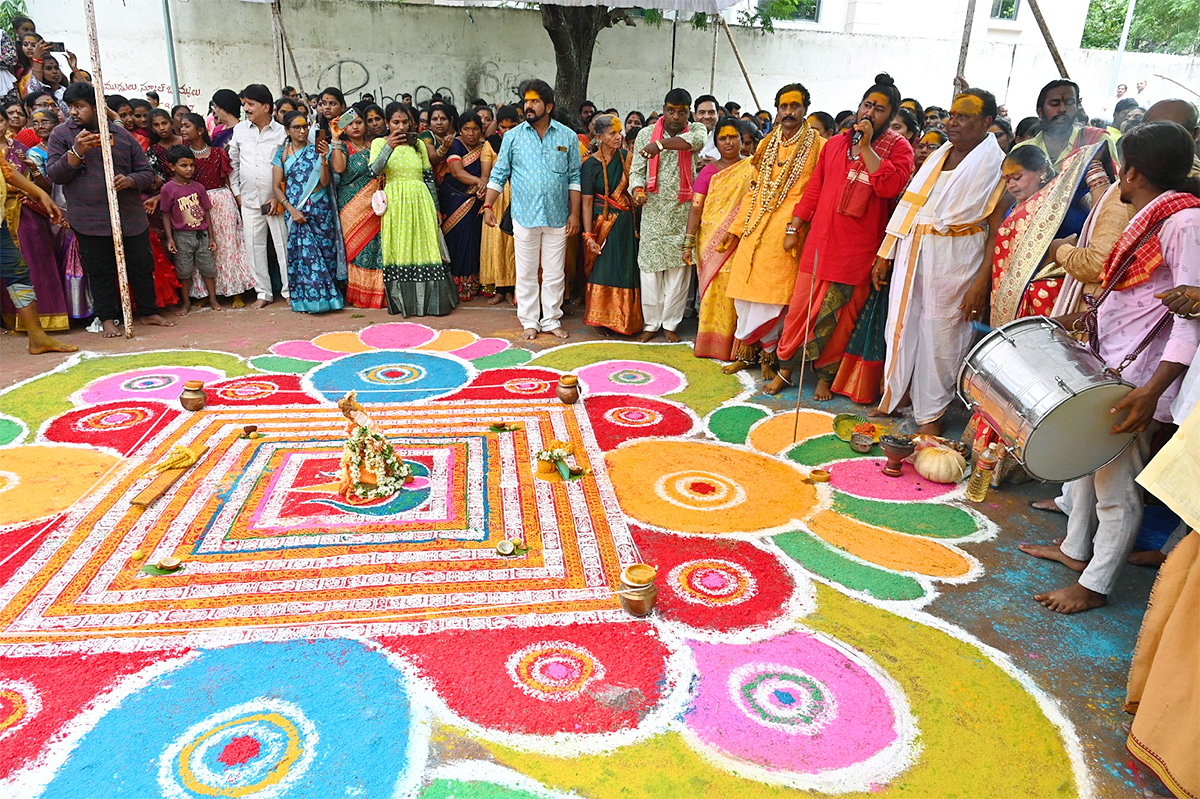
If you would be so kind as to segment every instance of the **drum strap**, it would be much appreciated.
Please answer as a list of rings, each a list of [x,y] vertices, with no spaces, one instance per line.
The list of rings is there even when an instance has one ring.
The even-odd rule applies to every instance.
[[[1133,264],[1137,253],[1143,243],[1149,238],[1156,235],[1169,217],[1165,217],[1147,229],[1135,246],[1131,247],[1128,254],[1111,277],[1101,294],[1097,297],[1084,295],[1083,299],[1091,307],[1083,319],[1084,328],[1089,338],[1089,348],[1099,357],[1098,311],[1103,302],[1121,281],[1126,273]],[[1165,311],[1163,315],[1150,329],[1142,340],[1124,359],[1115,371],[1119,374],[1133,362],[1162,332],[1170,321],[1172,315],[1170,311]]]

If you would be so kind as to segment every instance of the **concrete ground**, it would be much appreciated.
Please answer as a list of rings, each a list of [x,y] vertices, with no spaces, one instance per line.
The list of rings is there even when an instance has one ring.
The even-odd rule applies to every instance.
[[[984,567],[982,578],[964,585],[946,585],[927,610],[1003,653],[1059,703],[1076,728],[1099,797],[1139,796],[1146,782],[1156,785],[1154,778],[1134,774],[1120,725],[1130,718],[1122,710],[1126,678],[1132,651],[1155,573],[1150,569],[1128,566],[1107,608],[1073,616],[1060,616],[1044,609],[1030,598],[1039,590],[1067,585],[1072,576],[1064,567],[1021,554],[1016,546],[1023,541],[1050,542],[1065,534],[1065,517],[1030,509],[1029,500],[1054,496],[1056,486],[1032,483],[993,492],[980,509],[1002,528],[997,539],[968,548]],[[78,328],[60,338],[89,351],[112,354],[165,349],[213,349],[248,356],[264,354],[272,343],[290,339],[309,339],[321,333],[339,330],[356,331],[373,324],[399,320],[383,311],[351,309],[319,316],[292,313],[283,302],[278,302],[262,310],[195,311],[172,328],[137,327],[135,339],[106,339]],[[499,336],[534,350],[559,345],[557,338],[544,334],[532,343],[520,341],[520,328],[511,305],[491,306],[477,299],[444,318],[424,317],[413,320],[437,328],[464,328],[483,336]],[[23,335],[0,336],[0,388],[33,377],[61,363],[66,355],[27,356]],[[563,325],[577,341],[597,338],[582,322],[582,308],[573,306]],[[794,406],[797,394],[789,390],[780,397],[756,396],[753,401],[780,410]],[[819,407],[825,410],[863,412],[860,407],[840,397]],[[956,411],[950,426],[960,431],[966,415]],[[695,329],[695,319],[687,319],[681,332],[686,339]],[[806,381],[804,405],[811,406],[811,381]]]

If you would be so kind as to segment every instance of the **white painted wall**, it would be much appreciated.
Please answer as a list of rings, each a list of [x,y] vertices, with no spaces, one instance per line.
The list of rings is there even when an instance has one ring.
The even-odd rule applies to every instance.
[[[511,99],[519,80],[534,76],[554,80],[553,51],[536,11],[381,3],[370,0],[284,0],[284,17],[307,91],[331,84],[358,91],[390,96],[421,87],[448,87],[459,100],[482,96],[491,100]],[[813,110],[837,111],[855,105],[877,71],[890,71],[904,95],[947,106],[958,53],[958,41],[789,29],[770,34],[735,27],[735,35],[762,104],[769,105],[778,86],[799,79],[813,92]],[[180,82],[188,101],[202,109],[215,89],[262,81],[276,89],[268,6],[236,0],[171,0]],[[599,35],[591,77],[591,97],[602,107],[654,109],[670,86],[671,25],[655,28],[618,26]],[[155,87],[169,103],[168,73],[159,0],[95,0],[106,75],[110,90],[136,95]],[[965,72],[973,83],[993,91],[1015,119],[1032,113],[1038,89],[1057,73],[1043,44],[1000,44],[984,40],[973,43]],[[47,39],[63,39],[86,67],[88,59],[81,0],[29,0],[30,13]],[[713,34],[681,25],[677,29],[674,82],[700,94],[708,91]],[[1113,53],[1065,48],[1062,52],[1070,73],[1081,85],[1085,107],[1098,110],[1108,94],[1115,58]],[[1200,88],[1200,60],[1169,56],[1129,54],[1124,59],[1121,79],[1132,86],[1137,76],[1161,73]],[[727,41],[719,40],[715,94],[750,107],[753,103]],[[903,0],[928,18],[940,16],[932,7],[948,0]],[[1161,80],[1151,82],[1159,97],[1180,95]],[[1077,0],[1042,1],[1047,9]],[[881,0],[891,6],[902,0]]]

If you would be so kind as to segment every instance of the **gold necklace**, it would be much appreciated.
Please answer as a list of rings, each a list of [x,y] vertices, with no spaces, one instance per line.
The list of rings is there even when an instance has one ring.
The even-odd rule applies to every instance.
[[[781,128],[772,132],[762,159],[763,167],[752,183],[751,188],[754,199],[747,213],[747,219],[742,238],[751,234],[767,214],[776,211],[800,176],[815,136],[811,128],[806,124],[789,140],[784,141]],[[791,154],[786,162],[778,162],[780,149],[784,144],[791,146],[803,136],[804,140]],[[776,176],[775,171],[776,162],[784,166]]]

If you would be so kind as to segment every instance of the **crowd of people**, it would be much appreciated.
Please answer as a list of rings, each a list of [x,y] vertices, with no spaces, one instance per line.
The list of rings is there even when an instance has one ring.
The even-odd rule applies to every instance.
[[[1139,533],[1144,497],[1135,481],[1153,454],[1152,445],[1196,428],[1200,369],[1193,365],[1200,337],[1200,122],[1193,102],[1169,98],[1145,107],[1134,97],[1116,97],[1111,120],[1087,116],[1077,83],[1057,78],[1041,89],[1032,115],[1014,124],[990,91],[961,81],[947,109],[904,97],[887,73],[876,75],[855,109],[824,113],[801,82],[775,92],[775,112],[742,113],[739,106],[674,87],[651,114],[583,104],[572,128],[544,80],[527,81],[514,102],[493,106],[481,98],[462,111],[438,96],[416,108],[408,94],[382,108],[366,95],[351,105],[335,86],[307,97],[257,84],[217,91],[203,115],[186,106],[160,107],[158,97],[107,96],[99,109],[89,77],[68,53],[65,72],[29,19],[18,18],[0,53],[1,137],[7,224],[0,226],[7,324],[28,331],[30,353],[73,349],[47,335],[89,318],[105,336],[118,336],[122,313],[107,192],[115,189],[128,280],[136,313],[148,325],[172,325],[199,300],[216,312],[252,291],[254,309],[284,298],[297,313],[378,307],[403,316],[443,315],[474,299],[513,304],[523,338],[564,337],[564,303],[578,300],[596,333],[677,342],[685,316],[697,316],[693,352],[728,373],[755,367],[768,395],[786,390],[807,367],[816,378],[815,401],[841,394],[886,416],[910,407],[919,433],[941,435],[960,366],[981,331],[1033,315],[1055,318],[1136,388],[1114,407],[1113,433],[1138,432],[1135,445],[1040,508],[1068,514],[1066,539],[1022,550],[1069,566],[1077,581],[1035,597],[1050,610],[1071,614],[1104,605]],[[965,434],[978,452],[1001,437],[979,416]],[[111,144],[116,180],[108,186],[101,160],[101,132]],[[1163,550],[1141,558],[1158,562],[1189,530],[1185,522]],[[993,478],[1020,477],[1020,464],[1006,460]]]

